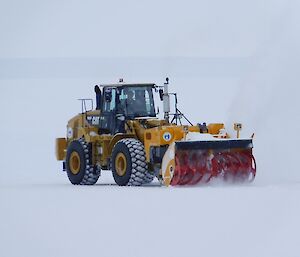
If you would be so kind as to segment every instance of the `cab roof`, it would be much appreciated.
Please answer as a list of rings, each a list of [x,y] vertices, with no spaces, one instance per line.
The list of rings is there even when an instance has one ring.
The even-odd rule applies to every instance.
[[[157,85],[153,83],[118,83],[116,84],[100,84],[101,87],[110,87],[114,88],[121,87],[137,87],[135,86],[144,87],[149,87],[149,86],[153,87]]]

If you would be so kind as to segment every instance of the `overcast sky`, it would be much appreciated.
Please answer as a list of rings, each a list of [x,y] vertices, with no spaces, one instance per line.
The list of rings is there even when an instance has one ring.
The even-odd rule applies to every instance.
[[[296,1],[278,0],[253,0],[249,1],[233,0],[206,0],[164,1],[154,0],[150,1],[136,0],[119,1],[117,0],[105,1],[87,0],[83,1],[75,0],[54,0],[50,1],[32,0],[23,1],[17,0],[2,0],[0,4],[0,29],[1,33],[0,48],[0,58],[21,57],[130,57],[156,57],[179,56],[208,57],[246,57],[254,55],[259,45],[268,38],[268,34],[278,19],[287,19],[285,13],[294,7]]]

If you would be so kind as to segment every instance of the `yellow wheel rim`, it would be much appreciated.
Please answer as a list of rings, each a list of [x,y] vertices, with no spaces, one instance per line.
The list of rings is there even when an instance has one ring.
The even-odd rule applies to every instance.
[[[126,158],[124,154],[122,153],[118,153],[115,159],[115,167],[116,171],[119,176],[124,176],[126,172],[127,164]]]
[[[72,172],[72,174],[76,175],[78,174],[80,170],[80,166],[81,162],[80,161],[80,157],[78,153],[74,151],[74,152],[71,153],[70,160],[69,164],[71,172]]]

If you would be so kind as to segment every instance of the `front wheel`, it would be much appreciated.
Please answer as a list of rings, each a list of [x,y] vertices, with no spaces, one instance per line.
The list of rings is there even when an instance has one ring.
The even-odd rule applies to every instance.
[[[127,139],[123,139],[117,142],[112,152],[112,171],[115,182],[120,186],[140,186],[148,183],[152,181],[155,174],[149,173],[146,161],[146,156],[143,144],[139,140],[131,138]]]

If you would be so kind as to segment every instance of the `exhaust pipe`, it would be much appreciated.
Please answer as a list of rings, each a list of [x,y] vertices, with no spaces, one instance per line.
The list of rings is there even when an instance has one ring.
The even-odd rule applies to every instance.
[[[102,93],[101,90],[97,84],[94,88],[94,90],[96,94],[96,110],[100,110],[101,108],[101,100],[102,96],[101,98]]]

